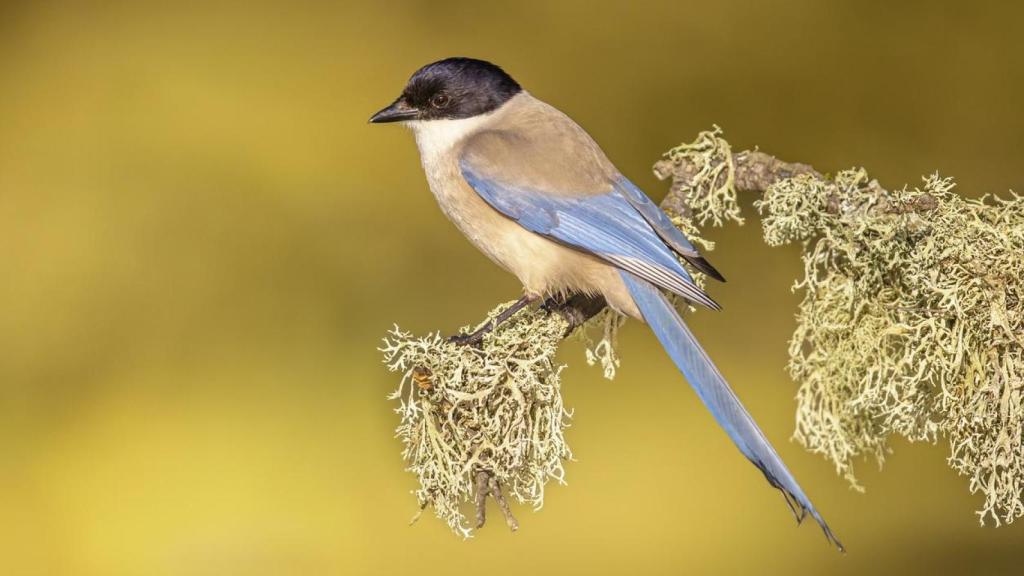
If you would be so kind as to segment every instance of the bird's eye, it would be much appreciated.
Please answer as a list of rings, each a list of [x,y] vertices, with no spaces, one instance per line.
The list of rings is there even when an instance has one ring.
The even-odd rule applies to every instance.
[[[435,108],[441,109],[446,107],[450,103],[450,99],[448,95],[444,93],[438,93],[433,96],[430,100],[430,104]]]

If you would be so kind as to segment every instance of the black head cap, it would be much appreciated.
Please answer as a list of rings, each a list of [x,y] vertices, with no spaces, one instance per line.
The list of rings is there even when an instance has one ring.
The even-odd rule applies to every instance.
[[[413,74],[400,97],[390,106],[371,117],[370,122],[389,122],[407,120],[422,120],[467,118],[491,112],[522,91],[520,85],[498,66],[486,61],[455,56],[426,65]]]

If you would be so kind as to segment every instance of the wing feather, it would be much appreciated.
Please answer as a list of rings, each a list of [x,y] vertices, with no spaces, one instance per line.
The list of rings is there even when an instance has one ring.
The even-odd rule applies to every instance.
[[[673,224],[671,220],[660,207],[654,204],[646,194],[626,178],[622,178],[617,188],[633,206],[647,221],[667,245],[689,263],[709,276],[723,282],[725,278],[706,260],[678,228]]]
[[[529,230],[594,255],[657,286],[712,309],[720,309],[719,305],[697,286],[659,234],[626,197],[617,189],[597,194],[573,196],[564,191],[556,195],[531,187],[514,185],[488,176],[472,155],[462,155],[459,168],[467,182],[489,205]]]

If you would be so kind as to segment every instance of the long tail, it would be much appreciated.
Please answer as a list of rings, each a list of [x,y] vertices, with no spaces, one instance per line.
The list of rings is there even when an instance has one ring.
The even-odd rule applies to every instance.
[[[807,497],[766,438],[666,297],[654,286],[628,272],[620,271],[625,283],[644,318],[676,365],[718,422],[745,456],[761,470],[771,485],[780,490],[799,522],[809,513],[821,527],[829,541],[842,551],[843,547]]]

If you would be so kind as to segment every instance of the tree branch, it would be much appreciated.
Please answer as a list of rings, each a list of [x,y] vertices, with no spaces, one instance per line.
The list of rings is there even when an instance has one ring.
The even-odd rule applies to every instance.
[[[786,162],[763,152],[755,150],[740,152],[732,155],[732,162],[735,172],[735,185],[738,191],[762,193],[773,184],[781,180],[804,174],[809,174],[823,180],[823,175],[807,164]],[[672,178],[673,182],[669,193],[661,207],[669,212],[673,208],[671,204],[680,200],[680,192],[693,186],[697,174],[707,168],[684,158],[664,158],[656,163],[653,169],[655,176],[662,180]]]

